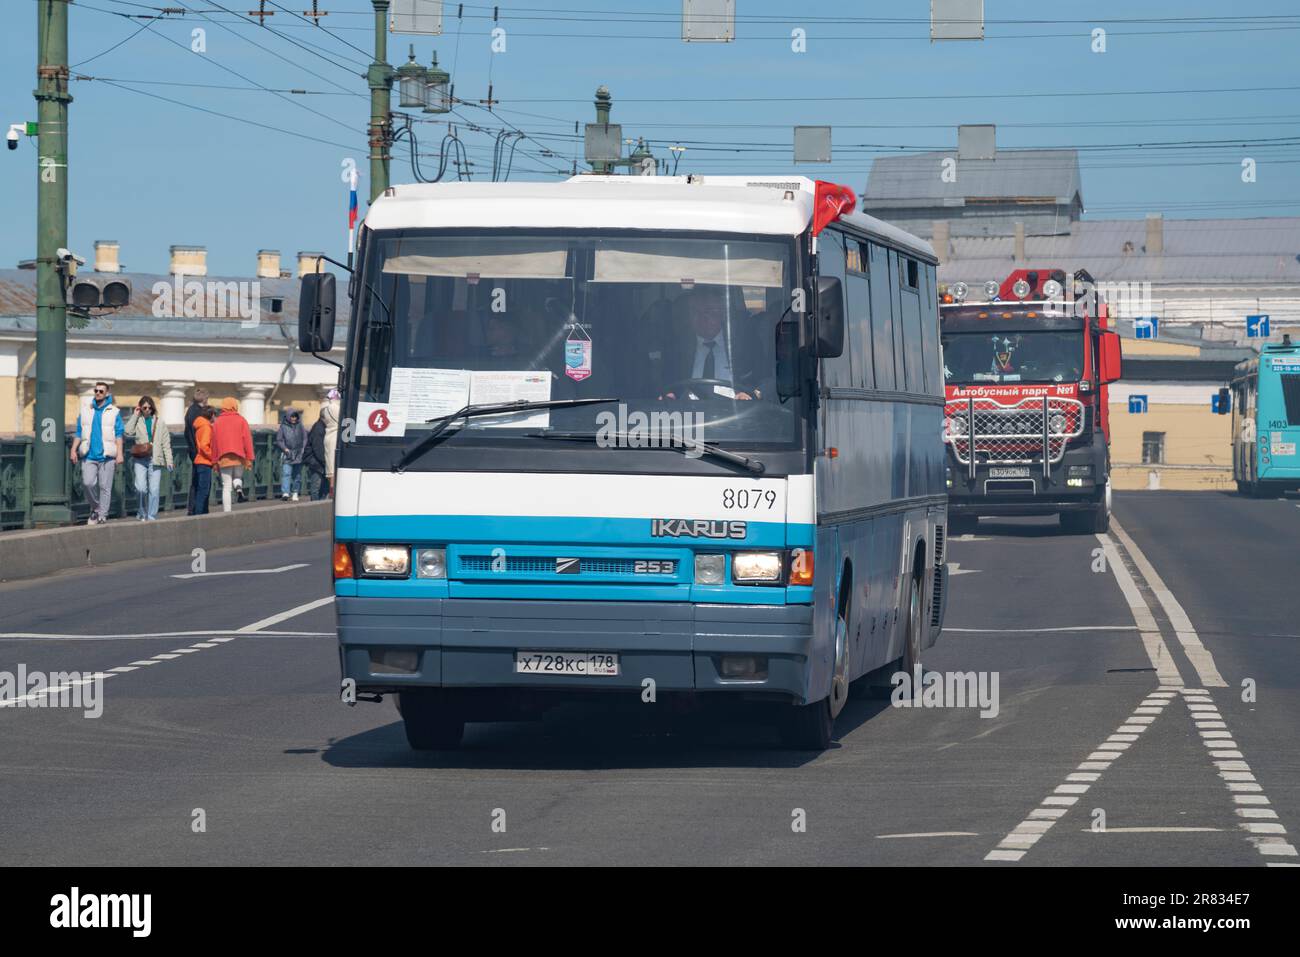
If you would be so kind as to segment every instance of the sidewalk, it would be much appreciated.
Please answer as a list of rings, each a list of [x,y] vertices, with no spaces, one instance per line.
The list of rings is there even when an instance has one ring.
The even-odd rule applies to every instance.
[[[314,534],[332,529],[333,501],[285,503],[275,499],[238,504],[230,514],[219,511],[195,517],[177,513],[162,515],[155,521],[145,523],[132,516],[93,526],[84,525],[0,533],[0,582],[38,577],[69,568],[98,566],[133,559],[192,554],[194,548],[212,549]]]

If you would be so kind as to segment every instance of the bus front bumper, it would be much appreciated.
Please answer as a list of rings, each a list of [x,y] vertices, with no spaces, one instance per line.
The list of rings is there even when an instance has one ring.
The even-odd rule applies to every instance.
[[[359,692],[395,692],[414,687],[530,689],[534,691],[644,691],[649,677],[657,691],[727,691],[805,700],[812,631],[811,605],[734,605],[657,602],[608,602],[340,597],[336,598],[342,679],[351,679]],[[521,673],[516,670],[517,653],[560,651],[614,653],[619,656],[619,673],[610,677]],[[763,667],[748,678],[723,677],[723,658],[752,658]]]

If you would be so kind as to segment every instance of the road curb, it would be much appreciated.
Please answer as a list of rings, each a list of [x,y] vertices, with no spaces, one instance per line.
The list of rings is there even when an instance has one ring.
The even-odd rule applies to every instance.
[[[121,520],[99,525],[12,532],[0,535],[0,582],[34,578],[67,569],[100,566],[129,560],[191,554],[194,548],[213,549],[304,536],[331,529],[333,501],[307,503],[280,504],[206,515],[165,517],[152,522]]]

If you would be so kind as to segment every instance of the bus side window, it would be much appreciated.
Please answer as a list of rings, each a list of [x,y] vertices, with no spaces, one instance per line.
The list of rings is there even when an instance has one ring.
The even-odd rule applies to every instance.
[[[891,312],[894,336],[893,352],[896,381],[896,390],[905,392],[909,389],[909,383],[907,378],[905,324],[903,320],[903,291],[901,277],[901,258],[896,250],[888,250],[889,263]]]
[[[900,313],[902,320],[904,359],[908,391],[919,393],[926,391],[924,372],[924,341],[922,331],[920,294],[915,282],[918,263],[908,257],[900,256],[902,267],[900,275],[904,280],[900,289]]]
[[[925,379],[924,391],[928,394],[942,394],[942,385],[941,362],[939,351],[939,327],[937,311],[937,280],[934,266],[925,263],[921,268],[922,272],[921,309],[921,326],[923,341],[923,364]]]
[[[876,389],[891,391],[896,390],[895,353],[893,323],[893,296],[889,270],[889,254],[886,248],[875,243],[869,243],[869,263],[871,307],[870,316]]]
[[[848,258],[849,266],[846,283],[846,316],[851,348],[853,352],[853,386],[860,389],[875,389],[875,378],[873,366],[873,346],[871,332],[871,285],[868,277],[869,261],[869,251],[867,242],[849,238],[849,248],[852,253]]]
[[[828,229],[821,234],[818,243],[818,271],[820,276],[840,278],[842,289],[846,284],[846,267],[845,236],[836,230]],[[845,321],[844,352],[837,358],[821,360],[824,378],[823,385],[829,388],[850,388],[854,386],[852,356],[854,348],[852,322]]]

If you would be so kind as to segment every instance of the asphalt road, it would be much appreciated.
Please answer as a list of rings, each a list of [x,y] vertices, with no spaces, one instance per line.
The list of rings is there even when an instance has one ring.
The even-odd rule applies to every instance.
[[[736,714],[720,722],[636,711],[611,716],[593,706],[565,707],[539,723],[471,725],[460,753],[410,752],[392,703],[341,705],[325,537],[211,552],[200,576],[187,558],[145,561],[0,586],[0,670],[109,672],[98,719],[71,708],[0,708],[0,841],[8,864],[628,864],[1233,865],[1294,864],[1300,798],[1300,499],[1253,501],[1226,494],[1161,492],[1117,494],[1118,529],[1106,538],[1059,535],[1052,520],[984,521],[978,533],[951,541],[952,585],[946,631],[925,662],[927,670],[997,674],[999,714],[983,718],[975,708],[894,708],[888,700],[852,700],[838,720],[836,745],[817,758],[773,748],[769,732]]]

